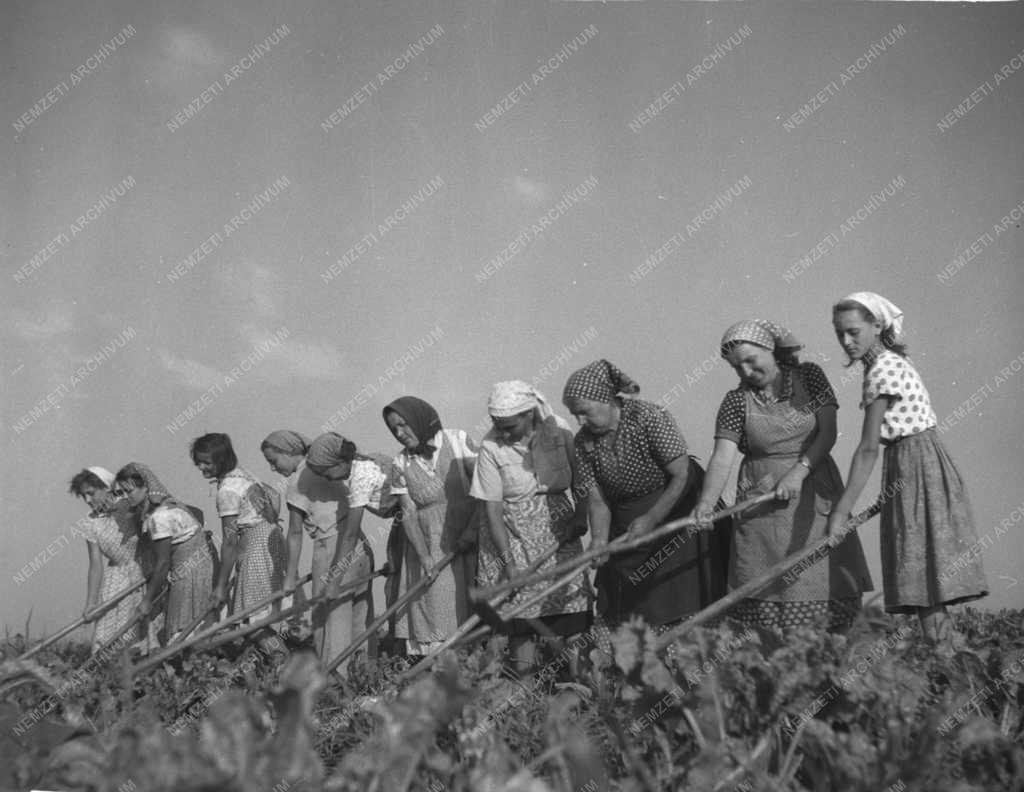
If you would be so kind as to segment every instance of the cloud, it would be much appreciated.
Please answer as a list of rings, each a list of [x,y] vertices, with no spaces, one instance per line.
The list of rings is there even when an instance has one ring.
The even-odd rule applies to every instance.
[[[252,347],[261,349],[265,360],[274,362],[273,370],[276,376],[284,375],[291,378],[300,378],[331,381],[342,379],[346,370],[343,354],[330,344],[306,343],[294,340],[290,337],[282,339],[252,326],[245,326],[242,331],[247,341]]]
[[[216,369],[191,359],[178,357],[168,350],[162,348],[158,350],[159,360],[162,367],[176,378],[177,383],[185,387],[200,391],[204,391],[224,382],[225,376]]]
[[[547,185],[543,182],[532,180],[520,174],[503,180],[503,185],[507,194],[518,201],[532,207],[539,207],[545,204],[549,191]]]
[[[225,58],[213,46],[209,39],[203,32],[181,27],[173,27],[163,32],[161,43],[161,51],[174,65],[204,69],[213,66],[219,66]]]
[[[50,302],[43,310],[41,314],[32,312],[22,309],[13,309],[7,323],[10,329],[21,339],[28,342],[46,341],[57,336],[66,334],[76,329],[71,306],[64,302]]]
[[[233,305],[243,314],[252,315],[265,319],[273,319],[280,318],[282,314],[277,297],[281,292],[282,286],[278,273],[270,268],[247,259],[242,259],[227,263],[217,269],[217,277],[221,291],[220,301],[224,304]]]

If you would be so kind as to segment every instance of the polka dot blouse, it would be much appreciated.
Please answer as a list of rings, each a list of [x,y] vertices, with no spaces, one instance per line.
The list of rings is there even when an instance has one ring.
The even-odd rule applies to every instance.
[[[583,428],[575,437],[575,451],[578,469],[579,485],[587,489],[598,485],[607,500],[614,502],[634,499],[663,488],[669,478],[664,471],[668,464],[687,453],[687,446],[675,420],[665,409],[653,403],[637,399],[624,399],[617,431],[596,437]]]
[[[838,408],[838,402],[834,392],[825,374],[817,364],[806,362],[800,364],[798,368],[784,367],[781,370],[783,378],[781,391],[777,400],[773,398],[770,391],[760,392],[754,391],[755,398],[769,403],[775,401],[781,402],[791,400],[793,393],[792,381],[794,376],[799,376],[810,401],[806,408],[815,413],[820,407],[829,406]],[[736,443],[741,453],[747,454],[745,426],[746,422],[746,405],[745,392],[749,388],[742,386],[727,393],[720,406],[716,420],[715,437],[731,440]]]
[[[918,373],[908,360],[889,350],[885,350],[879,355],[865,372],[863,387],[863,400],[860,407],[864,408],[879,397],[885,395],[895,397],[890,406],[884,414],[881,429],[881,440],[892,440],[916,434],[936,426],[937,422],[936,416],[930,404],[930,397]]]

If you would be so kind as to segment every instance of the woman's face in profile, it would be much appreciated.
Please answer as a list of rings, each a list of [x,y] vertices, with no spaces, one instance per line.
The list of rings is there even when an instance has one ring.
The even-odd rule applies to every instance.
[[[598,435],[606,434],[614,427],[617,409],[615,404],[583,399],[576,399],[569,408],[571,413],[583,428],[587,429],[591,434]]]
[[[736,372],[742,382],[750,387],[761,389],[770,385],[778,375],[778,367],[772,351],[756,344],[748,343],[741,343],[733,346],[729,351],[726,359]]]
[[[492,423],[497,434],[506,443],[513,444],[520,441],[532,430],[534,417],[533,409],[513,416],[501,417],[491,416]]]
[[[419,439],[403,418],[397,413],[392,411],[387,414],[386,423],[394,436],[406,449],[413,450],[419,447],[420,443]]]
[[[98,488],[90,485],[86,485],[82,487],[81,495],[87,504],[94,512],[101,513],[106,513],[112,510],[116,502],[114,495],[109,489],[103,488]]]

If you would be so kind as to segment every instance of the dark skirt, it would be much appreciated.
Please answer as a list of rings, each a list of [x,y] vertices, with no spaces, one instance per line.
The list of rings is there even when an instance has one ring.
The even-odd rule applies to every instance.
[[[620,623],[635,615],[641,616],[650,625],[664,625],[694,614],[726,594],[730,536],[730,524],[727,520],[716,522],[711,531],[692,531],[685,528],[665,538],[631,552],[615,555],[599,569],[596,578],[598,611],[611,626]],[[632,500],[610,504],[612,515],[610,540],[627,532],[630,522],[650,510],[665,490],[661,489]],[[686,487],[664,522],[685,518],[694,510],[702,488],[704,471],[691,457]]]

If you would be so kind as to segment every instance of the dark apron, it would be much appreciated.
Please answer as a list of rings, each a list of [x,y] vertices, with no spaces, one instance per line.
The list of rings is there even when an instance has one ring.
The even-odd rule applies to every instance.
[[[692,615],[726,594],[730,536],[730,526],[727,520],[716,522],[712,531],[690,532],[687,528],[637,550],[612,556],[598,571],[596,581],[598,591],[597,610],[609,623],[616,624],[639,614],[650,625],[667,624]],[[630,522],[649,511],[664,491],[664,487],[635,499],[609,504],[612,512],[610,541],[627,532]],[[705,471],[690,457],[687,485],[664,522],[668,522],[687,517],[695,509],[702,487]]]

